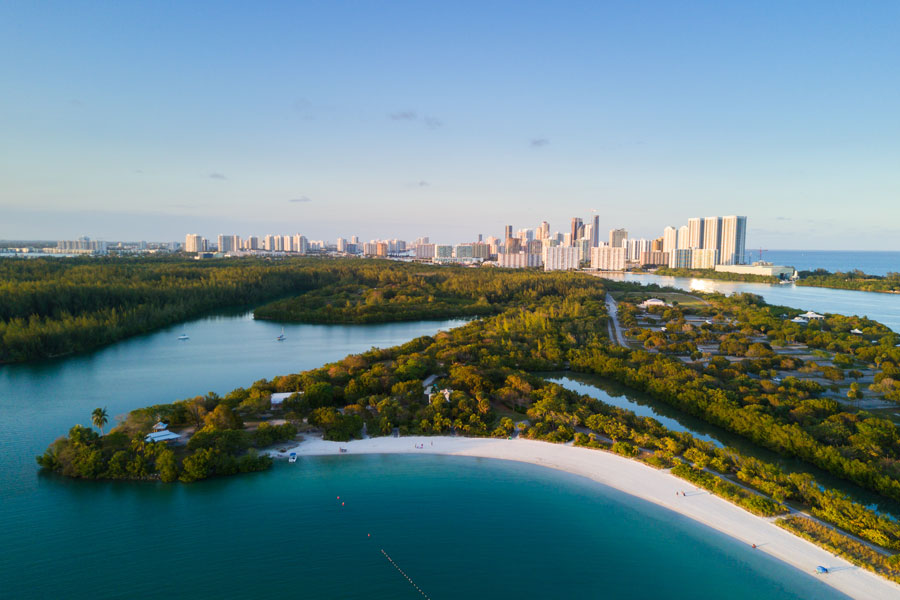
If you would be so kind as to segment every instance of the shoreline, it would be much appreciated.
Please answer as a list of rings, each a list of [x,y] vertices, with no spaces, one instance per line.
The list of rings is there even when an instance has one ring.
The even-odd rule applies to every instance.
[[[291,451],[303,456],[370,454],[429,454],[476,457],[529,463],[578,475],[670,510],[703,524],[748,545],[757,544],[757,550],[811,575],[819,565],[827,567],[831,573],[822,576],[822,582],[852,598],[872,600],[900,598],[900,586],[871,572],[856,566],[818,546],[778,527],[773,520],[756,516],[729,502],[668,473],[613,453],[594,449],[523,439],[472,438],[440,436],[410,436],[397,438],[381,437],[345,442],[325,441],[319,437],[308,437],[285,452],[269,451],[269,456],[278,459],[286,459]],[[676,495],[681,491],[687,491],[687,496]]]

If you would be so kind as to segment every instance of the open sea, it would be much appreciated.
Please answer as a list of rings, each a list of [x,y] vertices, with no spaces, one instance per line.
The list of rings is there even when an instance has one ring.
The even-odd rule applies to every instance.
[[[794,266],[798,271],[803,270],[825,269],[831,272],[841,271],[845,272],[858,269],[868,274],[879,275],[885,275],[889,272],[900,272],[900,251],[838,251],[816,250],[762,250],[761,255],[763,260],[779,265]],[[747,263],[759,260],[760,252],[748,248]]]

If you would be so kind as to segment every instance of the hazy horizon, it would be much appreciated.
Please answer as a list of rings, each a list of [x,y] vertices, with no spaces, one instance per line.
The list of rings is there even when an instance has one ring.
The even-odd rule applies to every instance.
[[[0,101],[3,144],[0,239],[183,239],[186,233],[253,235],[299,232],[312,239],[428,236],[446,244],[502,233],[504,225],[530,229],[547,219],[553,231],[567,231],[571,217],[590,218],[595,208],[604,231],[624,226],[633,237],[658,237],[665,226],[685,225],[689,216],[748,215],[747,248],[897,250],[900,231],[900,112],[899,4],[757,3],[750,5],[643,3],[637,5],[481,3],[419,4],[276,3],[256,7],[196,2],[180,6],[47,3],[0,6],[0,74],[6,87]]]

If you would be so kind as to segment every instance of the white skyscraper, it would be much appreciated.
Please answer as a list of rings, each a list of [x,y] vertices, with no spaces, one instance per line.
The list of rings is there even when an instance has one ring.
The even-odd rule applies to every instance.
[[[678,230],[670,226],[664,229],[663,236],[663,252],[671,252],[677,248],[677,244]]]
[[[703,243],[702,248],[707,249],[716,249],[721,251],[721,225],[722,221],[721,217],[706,217],[703,222]]]
[[[677,246],[678,249],[683,249],[690,248],[688,238],[689,234],[689,230],[688,226],[683,226],[678,229]]]
[[[700,218],[689,218],[688,223],[687,248],[703,248],[703,229],[704,221]]]
[[[746,237],[746,228],[747,216],[727,216],[722,218],[722,226],[720,256],[719,264],[728,265],[744,264]]]
[[[579,262],[578,249],[570,246],[553,246],[544,248],[543,262],[545,271],[562,270],[572,270],[579,268]]]
[[[185,252],[189,252],[194,253],[204,251],[206,250],[206,241],[200,234],[187,234],[185,241]]]
[[[624,271],[626,267],[626,248],[619,246],[615,247],[609,246],[591,248],[591,268],[603,271]]]

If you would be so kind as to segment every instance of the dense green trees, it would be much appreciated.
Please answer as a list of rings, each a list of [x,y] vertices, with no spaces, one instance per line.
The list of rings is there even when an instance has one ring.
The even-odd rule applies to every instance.
[[[336,261],[309,259],[271,261],[253,258],[210,261],[197,261],[174,258],[120,258],[23,259],[0,259],[0,358],[0,362],[16,362],[63,355],[92,349],[138,333],[144,333],[216,310],[262,302],[288,294],[314,288],[335,277],[331,268]]]
[[[799,271],[800,279],[796,285],[819,287],[823,287],[877,292],[900,293],[900,273],[890,272],[885,276],[870,275],[858,270],[847,272],[839,272],[832,273],[824,269],[818,269],[814,271]]]

